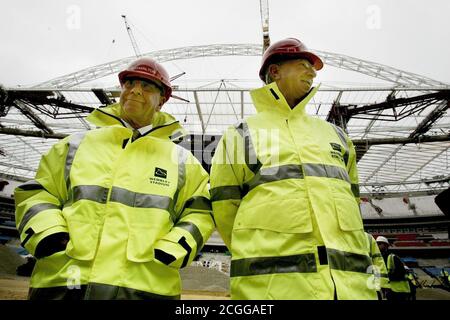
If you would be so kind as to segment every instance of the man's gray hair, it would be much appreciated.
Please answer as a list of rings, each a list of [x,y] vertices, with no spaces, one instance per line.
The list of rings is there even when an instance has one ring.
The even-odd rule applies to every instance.
[[[275,81],[270,74],[270,66],[275,64],[276,65],[280,66],[283,62],[284,61],[278,61],[280,62],[275,62],[268,64],[270,65],[266,68],[265,75],[265,83],[266,85],[271,83]]]
[[[265,83],[266,85],[271,83],[274,82],[274,81],[270,74],[269,69],[268,67],[265,73]]]

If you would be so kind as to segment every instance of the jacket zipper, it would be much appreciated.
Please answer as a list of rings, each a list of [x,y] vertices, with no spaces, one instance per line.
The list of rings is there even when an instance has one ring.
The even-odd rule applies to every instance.
[[[334,300],[338,300],[337,294],[337,290],[335,282],[333,278],[333,277],[329,263],[328,266],[329,270],[331,281],[332,279],[333,287],[333,298]],[[294,144],[297,148],[297,146],[295,143],[295,142],[294,138],[289,127],[289,123],[288,119],[286,119],[286,123],[289,133],[291,137],[294,142]],[[301,164],[301,159],[298,151],[297,153],[299,158]],[[309,195],[308,193],[308,197],[309,199]],[[307,189],[308,191],[308,188]]]
[[[154,131],[158,129],[166,127],[180,122],[177,120],[170,123],[160,126],[153,128],[149,131],[143,135],[141,136],[145,136]],[[108,113],[98,108],[97,110],[102,113],[113,118],[118,121],[126,128],[127,128],[125,124],[122,119],[118,117]]]
[[[103,232],[106,221],[108,214],[109,205],[113,187],[118,165],[116,165],[111,171],[115,173],[110,176],[110,180],[108,184],[108,191],[106,196],[106,200],[104,206],[104,211],[103,209],[104,217],[103,222],[100,227],[98,238],[97,240],[96,253],[93,259],[88,279],[88,285],[90,282],[92,278],[92,274],[96,266],[96,259],[99,252],[101,248],[101,244]],[[125,151],[129,144],[127,143],[124,148],[121,149],[122,154],[117,158],[120,159]],[[87,291],[85,295],[87,298],[90,291],[90,287],[89,285]],[[129,137],[128,141],[132,139]]]

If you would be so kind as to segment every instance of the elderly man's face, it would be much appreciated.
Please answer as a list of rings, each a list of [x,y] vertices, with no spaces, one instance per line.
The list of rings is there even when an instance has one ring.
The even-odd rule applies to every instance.
[[[147,125],[151,124],[154,114],[160,110],[164,100],[161,89],[154,83],[140,79],[127,79],[123,84],[120,98],[121,112],[121,118],[128,122],[136,129]]]
[[[271,68],[272,78],[276,81],[277,85],[284,94],[286,98],[296,99],[304,96],[309,91],[316,76],[316,72],[310,61],[304,59],[287,60],[278,65],[272,65]]]

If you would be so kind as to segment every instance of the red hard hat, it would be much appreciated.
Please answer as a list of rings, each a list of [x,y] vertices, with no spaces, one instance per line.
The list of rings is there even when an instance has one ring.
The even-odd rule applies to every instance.
[[[316,70],[322,69],[323,63],[321,59],[316,55],[310,51],[308,49],[302,42],[297,39],[293,38],[288,38],[283,40],[276,42],[269,46],[263,55],[262,60],[262,65],[259,74],[261,80],[265,82],[265,76],[266,68],[272,63],[273,63],[293,58],[302,58],[306,59],[313,65]]]
[[[170,82],[169,75],[163,66],[152,59],[148,58],[141,58],[129,64],[128,68],[120,72],[118,76],[121,85],[125,82],[126,78],[131,77],[136,77],[146,79],[152,81],[160,82],[163,86],[165,90],[164,94],[167,101],[171,96],[172,91],[172,87]]]

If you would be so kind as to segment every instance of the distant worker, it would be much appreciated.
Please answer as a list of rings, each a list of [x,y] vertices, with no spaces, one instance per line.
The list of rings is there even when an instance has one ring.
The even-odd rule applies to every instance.
[[[377,291],[378,299],[381,300],[383,299],[383,288],[389,288],[389,280],[387,272],[387,268],[383,258],[376,241],[372,235],[366,232],[366,234],[368,241],[369,250],[369,254],[372,260],[372,272],[374,277],[373,280],[373,285]]]
[[[379,247],[381,253],[386,264],[388,273],[389,281],[389,288],[385,288],[386,296],[387,300],[408,300],[410,293],[410,288],[408,280],[406,275],[406,271],[405,266],[399,257],[393,253],[390,253],[389,250],[390,244],[387,238],[383,236],[378,236],[376,240]]]
[[[450,287],[450,275],[448,271],[444,268],[443,267],[440,273],[440,276],[442,280],[442,282],[446,287]]]
[[[213,159],[211,174],[211,193],[214,215],[218,230],[232,255],[231,268],[231,299],[377,299],[376,289],[368,287],[372,262],[367,249],[367,243],[359,207],[359,192],[355,150],[351,141],[341,128],[307,114],[306,106],[318,91],[318,87],[312,88],[313,79],[323,66],[322,60],[297,39],[290,38],[273,43],[263,55],[259,77],[266,83],[265,87],[251,91],[251,96],[258,114],[227,130],[220,141]]]
[[[416,300],[417,288],[421,288],[421,286],[418,278],[416,274],[413,269],[409,268],[410,267],[405,266],[406,273],[406,277],[408,280],[410,288],[410,295],[409,300]]]
[[[35,178],[15,189],[16,221],[22,245],[38,259],[31,279],[29,299],[178,299],[181,291],[179,269],[185,267],[194,259],[214,228],[207,185],[209,176],[191,153],[171,141],[184,133],[183,129],[173,117],[159,110],[171,96],[172,89],[167,72],[161,65],[149,58],[140,58],[118,75],[122,90],[119,103],[96,109],[88,118],[98,129],[72,135],[55,144],[42,158]]]

